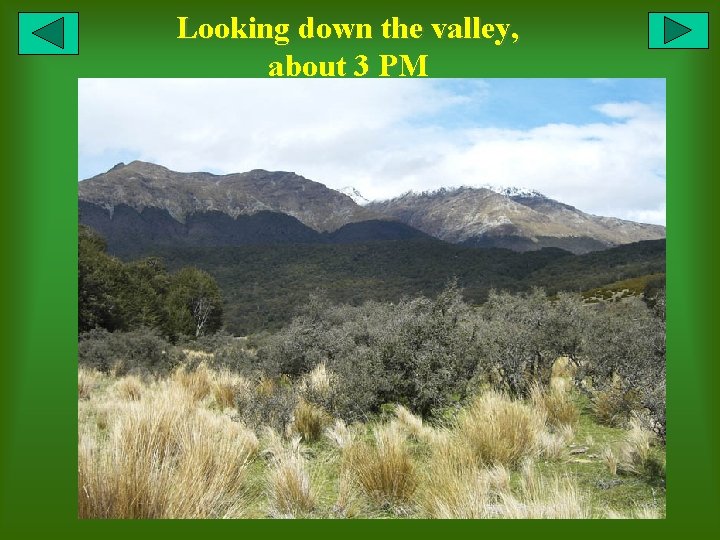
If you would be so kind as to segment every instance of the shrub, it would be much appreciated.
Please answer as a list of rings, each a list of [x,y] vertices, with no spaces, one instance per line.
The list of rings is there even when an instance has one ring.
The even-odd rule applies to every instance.
[[[106,374],[114,371],[116,375],[123,375],[130,372],[141,374],[145,373],[164,374],[169,372],[181,363],[182,355],[177,350],[153,331],[148,329],[140,329],[129,332],[118,332],[110,333],[103,330],[93,330],[80,335],[78,344],[80,365],[98,370]]]
[[[236,394],[235,399],[236,408],[245,423],[255,428],[262,426],[268,426],[284,434],[293,422],[293,414],[298,404],[299,399],[294,389],[287,383],[269,378],[262,378],[250,391]]]
[[[610,383],[603,388],[594,392],[592,400],[594,415],[597,421],[603,424],[611,426],[619,426],[625,424],[631,417],[633,413],[641,409],[641,403],[638,390],[634,388],[626,388],[619,377],[615,376]]]

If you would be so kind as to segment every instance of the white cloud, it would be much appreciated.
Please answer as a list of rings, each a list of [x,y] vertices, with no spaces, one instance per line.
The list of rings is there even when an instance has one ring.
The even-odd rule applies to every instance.
[[[352,185],[370,199],[392,197],[410,189],[421,190],[445,186],[494,184],[530,187],[588,212],[665,224],[665,113],[639,102],[598,104],[596,109],[606,120],[582,125],[550,124],[529,129],[454,127],[443,116],[469,103],[482,102],[493,84],[479,81],[463,81],[454,86],[440,80],[360,79],[356,80],[184,79],[81,79],[79,83],[79,150],[81,163],[124,150],[135,158],[159,163],[175,170],[235,172],[258,168],[293,171],[334,188]]]

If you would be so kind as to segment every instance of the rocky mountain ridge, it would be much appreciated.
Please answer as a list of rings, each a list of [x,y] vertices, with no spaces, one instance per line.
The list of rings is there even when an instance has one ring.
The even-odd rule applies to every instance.
[[[226,175],[216,175],[206,172],[176,172],[152,163],[136,161],[128,164],[121,163],[104,173],[78,183],[80,222],[98,229],[113,245],[152,240],[162,244],[227,245],[330,242],[410,239],[428,235],[444,241],[478,247],[505,247],[519,252],[556,246],[578,254],[639,241],[665,238],[664,227],[587,214],[571,206],[549,198],[533,190],[518,188],[465,187],[418,193],[411,192],[389,200],[369,202],[354,188],[345,188],[340,192],[292,172],[256,170]]]

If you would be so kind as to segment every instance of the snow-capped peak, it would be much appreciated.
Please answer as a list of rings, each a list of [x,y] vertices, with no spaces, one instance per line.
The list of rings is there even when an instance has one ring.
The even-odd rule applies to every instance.
[[[366,198],[355,188],[351,186],[347,186],[338,190],[339,192],[344,194],[351,198],[356,204],[361,205],[367,205],[370,201]]]
[[[487,184],[480,187],[487,189],[510,198],[515,197],[528,197],[547,198],[543,194],[535,190],[529,188],[519,187],[496,186]]]

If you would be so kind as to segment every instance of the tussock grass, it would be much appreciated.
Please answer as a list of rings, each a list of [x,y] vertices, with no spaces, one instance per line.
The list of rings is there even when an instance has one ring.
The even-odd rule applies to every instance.
[[[301,435],[304,441],[310,442],[319,440],[323,433],[324,428],[330,423],[331,417],[319,406],[309,403],[301,398],[294,412],[293,425],[294,430]]]
[[[332,512],[335,517],[344,518],[352,518],[359,517],[363,511],[367,511],[366,505],[364,505],[356,482],[351,474],[346,470],[341,472],[338,482],[338,494],[335,502],[332,508]]]
[[[422,440],[428,436],[428,429],[423,424],[423,420],[402,405],[397,405],[395,409],[395,416],[401,427],[406,431],[408,435],[412,437],[416,440]]]
[[[610,474],[614,476],[617,475],[618,469],[618,457],[611,447],[607,447],[602,450],[601,457]]]
[[[458,519],[465,518],[474,519],[487,517],[488,507],[495,499],[498,493],[510,490],[510,473],[504,466],[497,466],[489,469],[479,467],[471,450],[461,441],[456,440],[448,431],[442,431],[443,435],[436,436],[431,444],[432,454],[427,466],[423,470],[419,499],[423,511],[431,518]]]
[[[144,384],[137,376],[129,375],[118,380],[114,386],[115,391],[119,398],[125,400],[136,401],[140,399],[144,391]]]
[[[325,435],[331,442],[335,446],[341,450],[344,449],[355,441],[356,432],[347,426],[343,420],[337,419],[334,424],[334,425],[325,429]]]
[[[170,518],[235,517],[242,516],[245,505],[243,489],[244,473],[249,462],[257,452],[258,442],[255,434],[229,418],[193,406],[194,398],[185,388],[171,381],[148,388],[137,401],[116,401],[112,423],[108,427],[107,436],[102,436],[99,430],[88,428],[81,431],[78,449],[78,494],[79,518]]]
[[[577,372],[577,368],[569,357],[561,356],[556,359],[551,369],[551,383],[558,379],[567,381],[573,378]]]
[[[373,432],[373,441],[357,440],[343,449],[343,468],[350,472],[367,495],[379,504],[390,505],[409,502],[417,486],[417,471],[405,436],[396,422],[376,427]]]
[[[519,488],[516,493],[499,492],[500,502],[496,509],[499,517],[521,519],[582,519],[591,517],[590,506],[581,494],[576,482],[569,476],[553,475],[549,477],[543,477],[538,474],[533,463],[526,459],[522,466]]]
[[[402,516],[440,518],[655,518],[663,516],[664,484],[652,480],[662,466],[663,453],[645,419],[634,416],[626,431],[599,426],[586,414],[577,425],[550,422],[545,401],[552,388],[523,402],[494,391],[481,394],[464,407],[454,420],[439,428],[397,405],[393,416],[347,426],[341,419],[333,420],[317,404],[297,396],[298,388],[280,379],[264,379],[259,386],[230,371],[216,371],[202,364],[194,371],[179,370],[164,379],[113,378],[79,370],[78,387],[86,387],[86,399],[79,399],[78,500],[80,518],[365,517]],[[241,413],[231,407],[242,395],[264,408],[281,390],[293,394],[288,414],[292,421],[272,429],[267,421],[258,422],[260,437],[237,420]],[[623,485],[617,490],[598,486],[598,471],[644,477],[614,479],[607,485]],[[581,439],[590,448],[579,460],[571,459],[568,444]]]
[[[298,390],[301,395],[307,398],[323,400],[328,398],[336,381],[335,375],[327,368],[325,363],[322,362],[317,365],[299,381]]]
[[[271,467],[268,474],[267,489],[269,504],[269,514],[273,517],[303,517],[309,515],[316,506],[317,495],[312,482],[300,437],[296,435],[286,442],[276,430],[265,427],[262,438],[264,453],[271,459]]]
[[[173,373],[173,380],[184,388],[188,390],[194,401],[200,401],[209,395],[213,389],[213,384],[211,371],[205,363],[200,363],[194,370],[188,371],[184,365],[180,367]]]
[[[302,517],[311,513],[316,504],[316,495],[312,487],[306,461],[302,455],[293,453],[286,453],[279,456],[269,474],[269,486],[270,514],[275,517]]]
[[[623,512],[612,509],[607,511],[606,516],[609,519],[662,519],[663,515],[661,511],[656,505],[644,504],[635,507],[629,512]]]
[[[91,369],[83,367],[79,367],[78,372],[78,399],[89,399],[102,376],[100,372],[95,369]]]
[[[235,407],[236,399],[237,396],[248,396],[251,391],[251,383],[245,378],[226,370],[220,370],[212,379],[212,394],[214,401],[221,410]]]
[[[629,429],[622,444],[620,445],[618,459],[618,470],[623,472],[640,476],[656,477],[664,474],[664,467],[652,453],[652,448],[656,440],[656,435],[646,424],[644,419],[636,415],[629,421]]]
[[[554,427],[569,426],[576,426],[580,416],[580,412],[573,399],[569,386],[564,378],[554,378],[553,383],[549,388],[543,389],[537,382],[532,386],[530,396],[532,405],[546,416],[548,424]]]
[[[515,401],[501,393],[492,391],[481,395],[471,402],[459,417],[457,428],[458,434],[472,450],[479,461],[487,465],[498,465],[513,466],[518,464],[523,458],[537,456],[540,438],[545,428],[545,418],[542,413],[519,401]]]
[[[561,461],[568,457],[568,450],[566,440],[561,434],[557,434],[545,431],[539,433],[538,442],[539,456],[547,460],[554,461]]]

